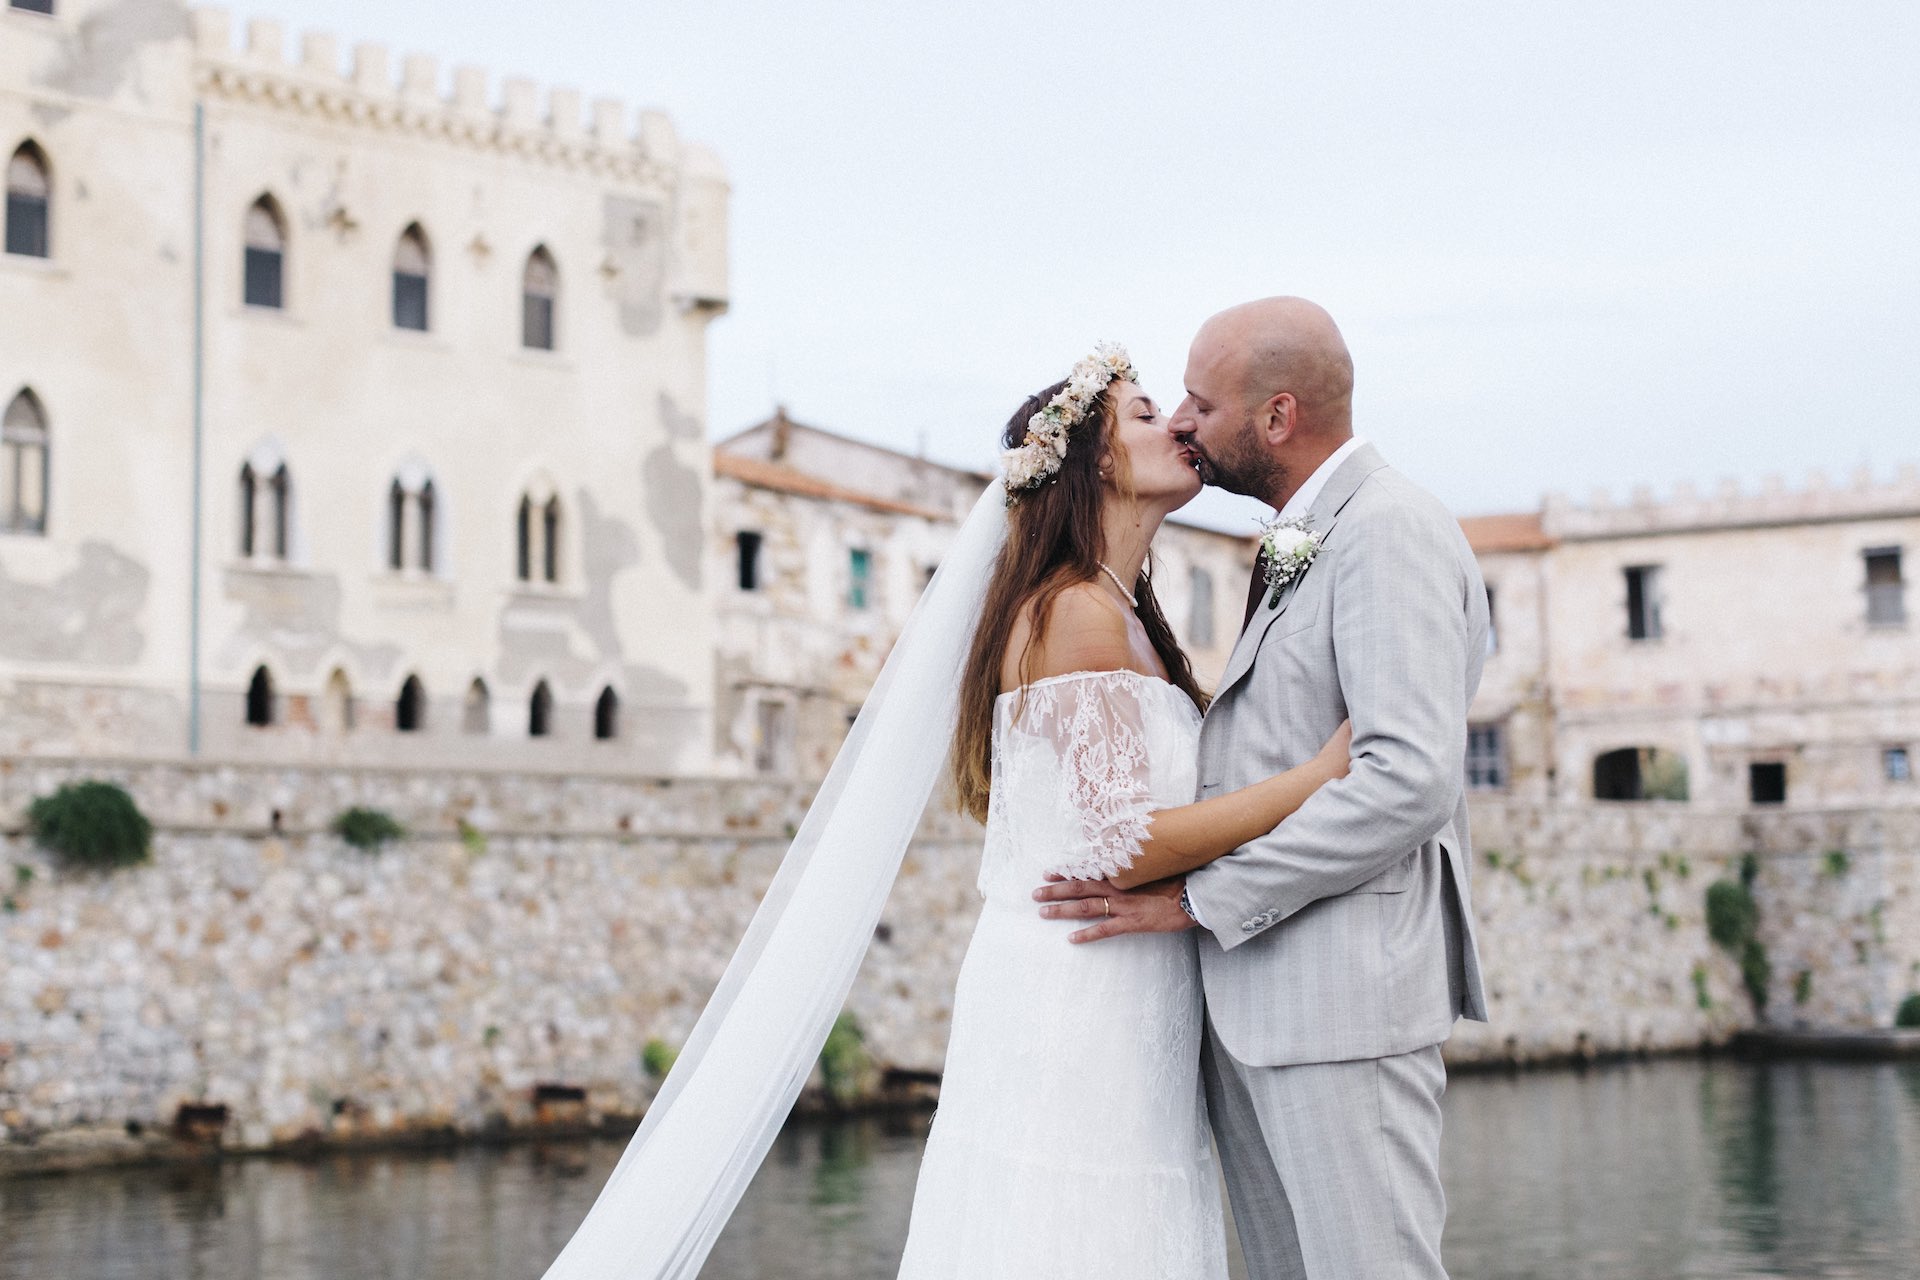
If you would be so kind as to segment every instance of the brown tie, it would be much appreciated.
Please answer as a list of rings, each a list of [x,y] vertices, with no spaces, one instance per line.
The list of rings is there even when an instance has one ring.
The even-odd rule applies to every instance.
[[[1267,589],[1265,577],[1265,552],[1264,546],[1257,555],[1248,588],[1242,629],[1243,633],[1256,612]]]

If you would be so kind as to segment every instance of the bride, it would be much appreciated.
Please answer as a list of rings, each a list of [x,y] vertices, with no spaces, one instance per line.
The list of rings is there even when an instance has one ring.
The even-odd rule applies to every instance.
[[[1119,348],[1105,345],[1016,411],[1005,433],[1007,479],[982,497],[908,624],[692,1037],[585,1222],[547,1273],[547,1280],[631,1280],[694,1276],[788,1112],[850,984],[942,762],[948,761],[959,804],[988,828],[978,884],[985,903],[959,976],[941,1095],[916,1191],[901,1280],[1220,1279],[1226,1276],[1224,1228],[1199,1076],[1202,1002],[1193,932],[1140,934],[1079,948],[1069,922],[1042,918],[1031,893],[1044,876],[1109,880],[1126,888],[1187,872],[1273,829],[1348,764],[1345,727],[1311,762],[1238,791],[1193,804],[1202,694],[1153,596],[1146,566],[1159,523],[1198,493],[1201,480]]]

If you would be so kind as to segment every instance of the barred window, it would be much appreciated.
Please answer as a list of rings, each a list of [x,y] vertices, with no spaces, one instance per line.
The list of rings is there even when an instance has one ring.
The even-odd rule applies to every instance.
[[[1483,790],[1502,789],[1508,785],[1508,773],[1504,724],[1497,722],[1469,724],[1466,763],[1467,784],[1470,788]]]

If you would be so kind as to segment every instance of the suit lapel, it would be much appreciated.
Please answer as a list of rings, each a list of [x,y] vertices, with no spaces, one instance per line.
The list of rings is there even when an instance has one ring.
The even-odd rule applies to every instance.
[[[1309,510],[1312,529],[1321,533],[1323,547],[1331,534],[1341,512],[1368,476],[1387,464],[1371,444],[1356,449],[1330,477]],[[1261,605],[1237,642],[1211,704],[1216,707],[1228,690],[1242,679],[1251,668],[1266,634],[1278,617],[1287,610],[1305,577],[1314,571],[1310,565],[1305,573],[1299,575],[1283,589],[1277,602]]]

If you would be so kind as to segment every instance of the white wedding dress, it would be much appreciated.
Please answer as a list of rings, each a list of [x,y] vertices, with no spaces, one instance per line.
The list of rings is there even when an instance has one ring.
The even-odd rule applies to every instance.
[[[1049,870],[1074,878],[1103,878],[1137,857],[1152,809],[1188,804],[1194,795],[1199,711],[1175,685],[1136,673],[1108,671],[1054,677],[999,696],[993,730],[993,786],[979,886],[985,904],[960,973],[940,1100],[919,1177],[900,1280],[1223,1280],[1226,1274],[1224,1227],[1199,1073],[1203,1013],[1194,933],[1129,935],[1092,944],[1070,945],[1066,936],[1087,922],[1042,919],[1031,895]]]

